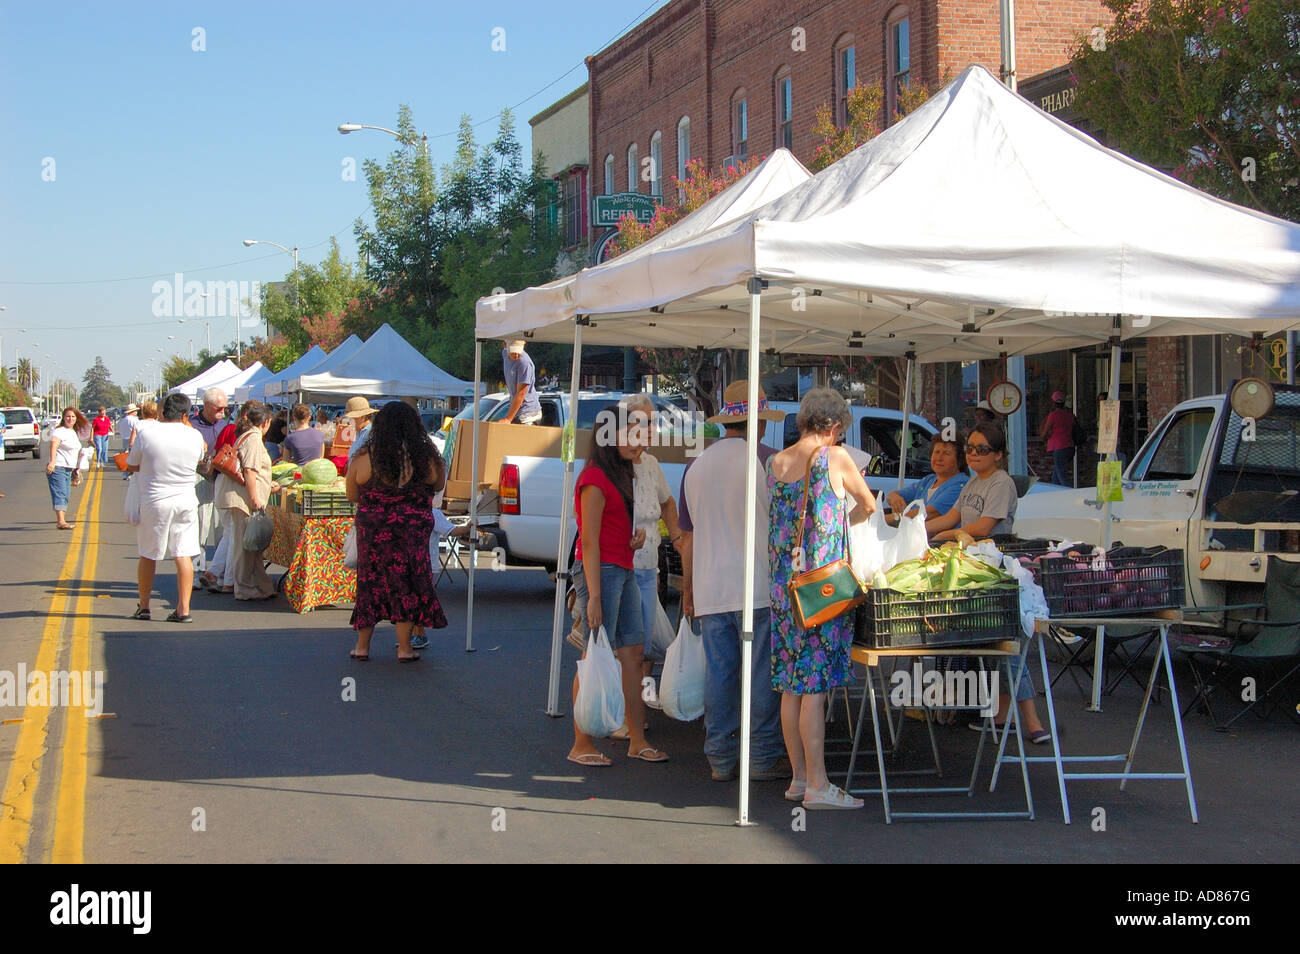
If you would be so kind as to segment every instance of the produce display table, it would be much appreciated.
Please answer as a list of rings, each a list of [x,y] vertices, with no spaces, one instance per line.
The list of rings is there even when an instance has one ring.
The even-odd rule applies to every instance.
[[[1032,819],[1034,814],[1023,739],[1020,729],[1018,707],[1012,704],[1009,708],[1007,725],[1002,733],[991,791],[996,783],[996,771],[1002,761],[1015,761],[1017,756],[1003,755],[1006,739],[1013,729],[1020,746],[1021,771],[1025,798],[1025,810],[1012,812],[978,811],[931,812],[896,812],[891,809],[890,794],[960,794],[973,796],[986,733],[981,733],[968,784],[963,787],[923,787],[890,789],[885,768],[873,670],[878,670],[884,661],[907,657],[923,658],[970,657],[997,662],[1006,657],[1019,656],[1022,664],[1008,691],[1013,699],[1024,668],[1029,641],[1008,640],[984,645],[945,647],[911,646],[888,648],[872,648],[856,645],[850,650],[851,659],[866,666],[866,687],[853,733],[853,747],[844,788],[852,794],[881,794],[887,825],[895,818],[1015,818]],[[879,789],[852,789],[853,775],[865,723],[869,715],[874,737]],[[908,707],[932,709],[958,708],[954,706],[927,706],[915,700]],[[986,718],[986,724],[992,726],[992,716]]]
[[[287,600],[295,612],[306,613],[316,606],[355,602],[356,572],[343,566],[344,540],[353,523],[352,516],[332,517],[314,517],[292,512],[284,507],[272,505],[266,508],[274,523],[274,535],[265,555],[270,562],[288,568],[282,580]]]
[[[1026,762],[1050,762],[1055,764],[1064,822],[1068,825],[1071,820],[1065,782],[1082,779],[1121,780],[1120,789],[1124,790],[1129,779],[1184,780],[1192,822],[1197,824],[1198,816],[1183,727],[1168,644],[1168,631],[1171,626],[1209,625],[1184,621],[1181,611],[1160,611],[1159,615],[1148,617],[1070,617],[1038,620],[1036,626],[1040,665],[1046,695],[1051,736],[1052,755],[1005,759]],[[1145,693],[1127,753],[1089,756],[1085,755],[1063,756],[1058,742],[1059,736],[1044,639],[1048,627],[1053,624],[1102,627],[1107,626],[1155,628],[1159,634],[1159,647],[1146,684]],[[1174,722],[1182,768],[1182,772],[1133,772],[1132,768],[1138,744],[1162,663],[1168,679],[1171,715]],[[1123,772],[1066,772],[1064,763],[1124,761]],[[995,761],[993,786],[1003,759],[1005,733]]]

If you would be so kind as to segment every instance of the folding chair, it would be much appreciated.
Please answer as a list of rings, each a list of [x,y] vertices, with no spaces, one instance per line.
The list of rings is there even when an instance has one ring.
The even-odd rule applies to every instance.
[[[1300,671],[1300,563],[1269,555],[1263,603],[1222,608],[1227,610],[1244,609],[1265,610],[1265,617],[1241,621],[1239,632],[1226,647],[1185,647],[1180,650],[1186,657],[1193,674],[1196,690],[1184,711],[1184,715],[1194,707],[1207,713],[1218,731],[1225,731],[1244,714],[1253,711],[1262,720],[1278,708],[1284,709],[1292,720],[1300,724],[1295,698],[1284,699],[1285,688]],[[1225,696],[1236,696],[1247,704],[1225,722],[1220,723],[1211,705],[1211,697],[1216,689],[1225,690]]]

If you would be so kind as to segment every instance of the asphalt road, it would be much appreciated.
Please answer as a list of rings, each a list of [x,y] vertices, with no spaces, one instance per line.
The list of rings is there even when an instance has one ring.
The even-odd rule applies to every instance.
[[[1188,715],[1187,735],[1201,821],[1191,825],[1181,782],[1071,782],[1074,825],[1063,825],[1053,770],[1031,766],[1036,820],[900,822],[886,827],[877,797],[859,812],[809,813],[801,826],[778,781],[753,784],[751,828],[736,828],[738,784],[711,782],[701,749],[703,729],[652,713],[649,739],[673,755],[665,765],[628,761],[621,745],[603,743],[615,766],[585,770],[566,761],[572,723],[544,715],[553,588],[542,571],[479,572],[475,653],[465,652],[466,586],[462,575],[439,591],[450,621],[417,665],[397,665],[391,627],[379,629],[369,664],[350,661],[349,608],[324,608],[298,616],[281,600],[253,606],[198,591],[190,627],[161,621],[173,603],[175,580],[169,569],[159,573],[152,623],[127,619],[135,605],[135,531],[120,519],[125,484],[113,470],[73,491],[74,533],[55,531],[42,461],[10,460],[0,463],[0,577],[6,597],[0,639],[0,671],[85,667],[105,674],[101,719],[57,706],[0,706],[0,774],[7,775],[0,827],[0,860],[116,862],[785,862],[798,861],[1227,862],[1293,861],[1300,846],[1300,817],[1292,810],[1297,727],[1277,716],[1267,724],[1248,716],[1233,734],[1215,733],[1202,715]],[[1078,692],[1063,679],[1058,704],[1066,751],[1124,751],[1142,696],[1131,682],[1108,699],[1103,714],[1084,712]],[[895,809],[1018,808],[1019,773],[1008,774],[989,795],[987,762],[975,797],[898,798]],[[1167,703],[1153,708],[1139,749],[1138,770],[1174,771],[1178,756]],[[946,766],[962,779],[977,737],[962,725],[936,730]],[[922,726],[911,722],[902,768],[921,767],[927,757]],[[563,674],[566,696],[577,653],[566,647]],[[1180,693],[1191,686],[1180,669]]]

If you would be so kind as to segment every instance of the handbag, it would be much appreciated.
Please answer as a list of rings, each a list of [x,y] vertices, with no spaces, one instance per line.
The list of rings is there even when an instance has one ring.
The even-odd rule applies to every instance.
[[[240,467],[235,443],[223,445],[218,449],[211,462],[212,468],[240,485],[246,485]]]
[[[126,472],[128,466],[127,462],[128,452],[123,451],[114,455],[114,461],[118,470],[122,472]]]
[[[357,569],[358,563],[358,559],[356,533],[355,523],[349,530],[344,540],[343,550],[344,554],[343,560],[343,564],[345,568],[353,570]]]
[[[848,510],[846,505],[844,517],[844,534],[845,556],[817,568],[800,573],[790,580],[789,591],[797,622],[805,629],[820,625],[835,618],[866,601],[865,589],[853,572],[849,551]],[[809,459],[802,505],[800,512],[800,529],[796,552],[801,552],[808,507],[808,494],[813,455]]]

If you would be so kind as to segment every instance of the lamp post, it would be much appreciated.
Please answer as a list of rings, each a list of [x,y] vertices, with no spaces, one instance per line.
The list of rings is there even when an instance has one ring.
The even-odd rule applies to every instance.
[[[393,136],[405,145],[414,145],[413,141],[399,132],[389,128],[376,125],[349,123],[342,123],[336,129],[342,136],[364,129],[371,129],[385,132]],[[422,134],[421,139],[423,156],[427,159],[428,155],[428,134]]]
[[[299,261],[298,254],[299,250],[296,245],[291,249],[278,243],[260,240],[246,240],[242,241],[245,247],[251,247],[258,244],[266,244],[277,248],[291,255],[294,263],[295,309],[298,313],[298,317],[301,318],[301,309],[299,293]],[[269,314],[267,320],[267,340],[270,341]]]
[[[0,367],[4,367],[3,358],[3,335],[0,333]],[[9,330],[12,332],[18,334],[23,334],[27,333],[27,329],[23,328],[17,328]],[[15,345],[15,366],[17,362],[17,348]],[[7,310],[5,306],[0,306],[0,311]]]
[[[227,292],[222,296],[222,300],[233,303],[235,307],[234,315],[235,319],[237,336],[237,363],[242,363],[242,305],[239,300]],[[205,292],[200,293],[202,297],[218,297],[217,295]],[[209,338],[209,354],[211,352]]]
[[[189,362],[192,364],[194,360],[193,345],[193,340],[192,338],[186,339],[189,346]],[[178,336],[169,335],[167,340],[177,340]]]

